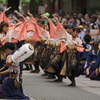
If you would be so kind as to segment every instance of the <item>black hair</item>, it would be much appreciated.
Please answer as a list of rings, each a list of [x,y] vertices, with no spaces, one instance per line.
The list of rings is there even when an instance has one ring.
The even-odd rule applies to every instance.
[[[71,16],[70,19],[73,18],[76,22],[77,17],[75,16]]]
[[[11,50],[15,50],[15,44],[11,42],[6,42],[4,46],[4,49],[8,49],[7,48]]]
[[[84,40],[87,44],[88,43],[91,41],[91,36],[87,34],[87,35],[84,36]]]
[[[75,32],[80,33],[80,28],[73,28],[73,32],[77,31]]]
[[[90,26],[86,23],[83,25],[87,25],[88,27]]]
[[[71,25],[63,25],[64,29],[72,29],[74,27]]]

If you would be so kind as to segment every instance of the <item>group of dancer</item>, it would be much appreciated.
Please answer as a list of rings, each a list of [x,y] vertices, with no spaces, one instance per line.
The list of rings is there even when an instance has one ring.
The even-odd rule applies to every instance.
[[[64,78],[68,77],[71,82],[72,83],[67,86],[75,87],[76,85],[75,77],[77,77],[81,74],[86,74],[86,77],[90,77],[90,79],[99,80],[100,80],[100,66],[99,68],[100,62],[100,43],[99,38],[97,38],[97,40],[91,38],[89,30],[89,27],[92,28],[98,29],[98,37],[99,37],[100,32],[99,27],[100,26],[95,24],[89,25],[90,19],[87,20],[86,23],[80,18],[80,25],[78,19],[76,24],[76,21],[77,17],[76,13],[73,13],[70,17],[64,18],[58,13],[54,14],[52,14],[52,19],[51,16],[47,17],[46,14],[41,14],[38,18],[34,18],[32,14],[28,11],[27,15],[26,17],[19,13],[19,12],[15,11],[14,14],[15,15],[11,14],[7,17],[4,13],[9,10],[12,7],[10,7],[5,10],[0,11],[0,16],[1,20],[0,21],[0,69],[0,84],[1,82],[0,89],[0,97],[7,99],[29,99],[29,97],[25,96],[22,89],[22,76],[23,64],[25,64],[27,68],[31,67],[31,73],[39,73],[40,71],[40,67],[42,68],[44,72],[45,73],[40,76],[47,76],[47,79],[55,79],[54,82],[63,82],[63,78]],[[21,47],[24,43],[29,43],[33,45],[34,47],[34,53],[28,58],[24,61],[19,63],[16,63],[12,62],[10,56],[13,55],[15,50]],[[34,66],[35,70],[32,69],[32,63]],[[4,67],[4,69],[1,68]]]

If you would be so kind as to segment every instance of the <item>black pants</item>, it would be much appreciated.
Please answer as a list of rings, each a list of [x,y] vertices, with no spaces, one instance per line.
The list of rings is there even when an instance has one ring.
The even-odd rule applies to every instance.
[[[56,76],[58,77],[59,81],[62,81],[62,76],[60,74],[60,63],[59,66],[50,65],[56,70]]]
[[[70,76],[68,76],[68,77],[72,83],[73,84],[75,84],[75,80],[76,72],[75,70],[71,70],[72,75]]]

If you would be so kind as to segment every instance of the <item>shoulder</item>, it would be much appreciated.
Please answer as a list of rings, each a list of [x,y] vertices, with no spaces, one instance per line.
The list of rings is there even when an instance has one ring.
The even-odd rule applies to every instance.
[[[11,61],[12,59],[12,55],[8,55],[6,61],[7,62]]]
[[[85,46],[86,46],[86,43],[83,42],[82,45]]]
[[[67,38],[68,37],[72,37],[72,35],[67,32],[66,33]]]
[[[85,47],[86,45],[85,51],[89,51],[88,52],[92,50],[92,46],[91,45],[86,43]]]
[[[6,65],[10,65],[12,62],[12,55],[8,55],[6,61]]]

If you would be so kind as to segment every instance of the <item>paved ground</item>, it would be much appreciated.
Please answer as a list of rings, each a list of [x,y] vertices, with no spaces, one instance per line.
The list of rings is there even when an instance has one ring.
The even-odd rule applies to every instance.
[[[25,94],[26,94],[31,97],[31,100],[100,100],[100,81],[94,81],[90,80],[84,76],[79,76],[81,77],[76,78],[77,86],[75,87],[69,87],[66,85],[70,83],[71,82],[67,79],[64,79],[63,83],[56,83],[52,81],[54,80],[46,79],[46,77],[40,75],[44,72],[40,72],[39,74],[33,74],[29,72],[31,71],[24,71],[23,78],[23,87]]]

